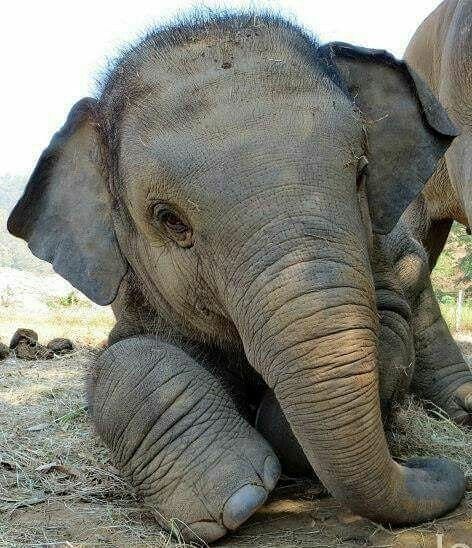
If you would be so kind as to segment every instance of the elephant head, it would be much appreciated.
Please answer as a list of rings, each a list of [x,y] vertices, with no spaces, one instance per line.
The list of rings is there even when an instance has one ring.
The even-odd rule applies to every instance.
[[[463,492],[463,478],[451,463],[432,459],[399,465],[390,457],[380,417],[377,360],[378,320],[370,262],[373,232],[387,233],[425,184],[456,133],[445,112],[420,79],[404,64],[386,53],[335,43],[322,47],[293,26],[276,18],[249,16],[226,17],[155,31],[125,55],[109,73],[98,99],[84,99],[74,106],[66,123],[43,154],[7,225],[13,234],[27,240],[34,254],[52,263],[56,271],[100,305],[113,302],[125,272],[131,269],[149,306],[155,309],[169,328],[227,348],[243,348],[247,359],[273,390],[310,463],[331,493],[365,516],[390,523],[413,522],[439,515],[456,505]]]

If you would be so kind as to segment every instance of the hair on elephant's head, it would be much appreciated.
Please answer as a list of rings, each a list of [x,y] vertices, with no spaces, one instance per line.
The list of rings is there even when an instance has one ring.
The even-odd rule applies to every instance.
[[[204,337],[218,341],[222,332],[241,341],[248,360],[272,387],[311,464],[329,489],[363,515],[391,522],[417,521],[443,513],[456,504],[462,487],[446,465],[436,462],[401,467],[389,457],[379,410],[376,363],[378,323],[369,257],[372,232],[388,232],[423,187],[456,133],[446,114],[422,81],[403,63],[383,52],[334,43],[322,47],[298,28],[277,18],[250,14],[216,17],[153,31],[112,67],[97,99],[80,100],[41,157],[24,194],[9,218],[9,231],[28,241],[33,254],[52,263],[58,272],[97,303],[113,302],[125,272],[132,269],[150,306],[163,307]],[[449,485],[437,479],[448,472]]]

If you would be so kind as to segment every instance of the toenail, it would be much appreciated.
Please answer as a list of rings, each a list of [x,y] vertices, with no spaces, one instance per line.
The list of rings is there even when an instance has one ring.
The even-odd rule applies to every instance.
[[[184,535],[190,540],[204,541],[206,543],[210,543],[215,541],[219,539],[224,536],[227,532],[226,528],[214,522],[206,521],[198,521],[200,522],[195,522],[189,525],[190,532]]]
[[[257,509],[263,505],[267,497],[267,492],[262,486],[249,485],[245,485],[229,498],[225,504],[222,517],[224,526],[229,529],[234,530],[251,516]]]
[[[268,491],[272,491],[275,487],[278,481],[281,474],[281,467],[279,462],[277,458],[273,455],[269,455],[266,459],[264,463],[263,481],[265,486]]]

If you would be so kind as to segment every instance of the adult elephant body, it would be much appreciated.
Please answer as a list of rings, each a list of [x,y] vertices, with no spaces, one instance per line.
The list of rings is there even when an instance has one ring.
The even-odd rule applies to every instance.
[[[277,476],[271,452],[246,423],[240,426],[239,411],[224,398],[210,417],[199,402],[213,392],[194,386],[195,379],[212,384],[213,375],[233,362],[249,365],[273,392],[308,460],[330,491],[362,515],[389,523],[414,522],[440,515],[456,505],[464,489],[462,476],[451,463],[435,460],[416,461],[402,466],[393,461],[387,448],[380,411],[378,357],[379,319],[372,264],[379,247],[373,233],[388,233],[431,175],[456,133],[445,112],[414,72],[387,54],[338,43],[321,47],[295,27],[278,19],[251,15],[216,18],[154,31],[122,58],[108,76],[99,98],[79,102],[40,160],[24,194],[9,219],[9,230],[28,241],[31,250],[101,305],[113,302],[118,321],[111,339],[115,341],[145,332],[155,335],[157,377],[148,360],[151,349],[143,341],[142,364],[133,338],[133,367],[126,367],[123,346],[112,348],[92,383],[94,417],[116,460],[138,488],[158,506],[193,524],[208,541],[239,525],[260,505]],[[218,464],[219,453],[200,468],[201,441],[241,439],[237,451],[257,456],[241,485],[237,480],[243,458]],[[203,495],[207,485],[214,485],[216,469],[223,491],[214,501]],[[178,489],[175,479],[190,473],[194,499]],[[170,464],[177,470],[170,495],[161,473]],[[408,309],[387,298],[383,306],[408,317]],[[197,455],[177,449],[190,436]],[[133,376],[143,367],[143,382]],[[169,455],[163,443],[171,435]]]
[[[427,207],[426,212],[430,228],[424,239],[430,258],[430,265],[433,267],[446,241],[452,222],[457,221],[470,229],[472,225],[472,59],[472,0],[445,0],[420,26],[409,44],[405,53],[405,59],[426,82],[444,106],[460,133],[424,190],[423,195]]]
[[[422,24],[416,32],[406,50],[405,59],[424,80],[444,106],[460,133],[440,162],[436,171],[418,198],[408,209],[400,222],[402,232],[409,232],[414,239],[422,243],[427,253],[429,270],[433,268],[445,244],[453,221],[464,224],[470,233],[472,218],[472,0],[445,0]],[[404,284],[406,288],[420,284],[423,288],[412,301],[413,328],[416,348],[416,373],[413,384],[417,393],[447,409],[449,414],[457,420],[469,422],[472,402],[468,397],[472,384],[464,381],[469,374],[469,370],[442,317],[430,283],[424,273],[408,269]],[[436,394],[442,394],[439,402]]]

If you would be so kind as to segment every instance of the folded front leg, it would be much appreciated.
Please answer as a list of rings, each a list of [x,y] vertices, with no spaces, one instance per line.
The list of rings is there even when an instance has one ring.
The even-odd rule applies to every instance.
[[[137,337],[115,343],[99,357],[90,385],[90,395],[93,419],[98,432],[111,451],[114,463],[154,510],[161,524],[168,527],[170,521],[183,525],[182,532],[186,537],[197,537],[207,542],[216,540],[248,519],[265,501],[269,492],[274,488],[280,474],[280,466],[270,446],[241,415],[227,389],[210,367],[204,365],[176,346],[148,337]]]

